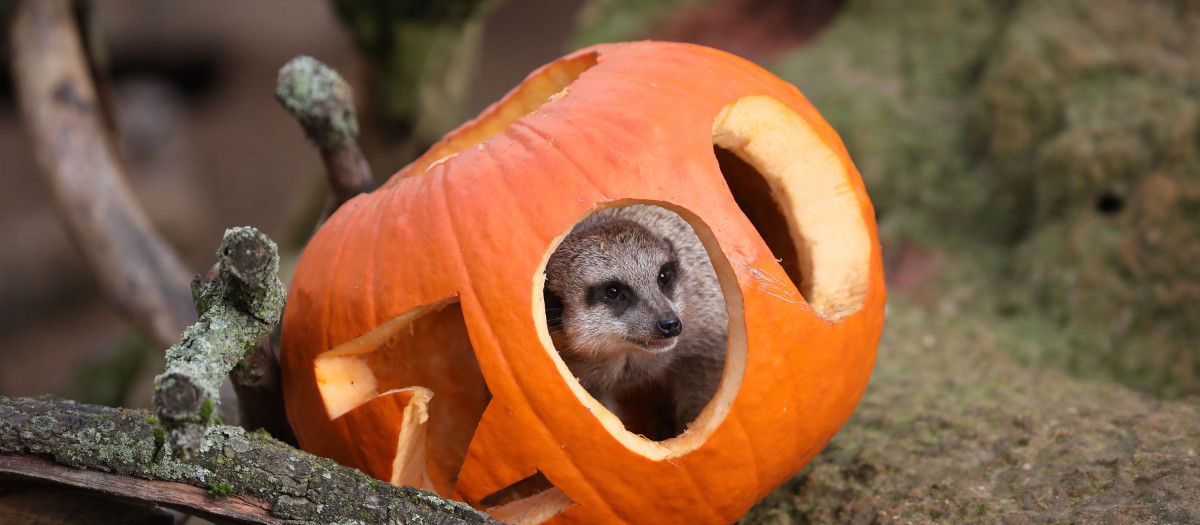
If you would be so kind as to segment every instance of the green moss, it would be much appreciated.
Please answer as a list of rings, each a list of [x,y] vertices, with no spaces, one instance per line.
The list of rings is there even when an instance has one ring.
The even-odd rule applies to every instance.
[[[152,429],[152,433],[154,438],[155,444],[156,449],[160,449],[164,445],[166,436],[165,430],[161,427],[156,426]]]
[[[200,409],[199,414],[202,421],[207,422],[210,418],[214,410],[214,404],[211,398],[207,398],[209,399],[205,399]]]
[[[151,415],[147,415],[145,420],[147,424],[154,425],[158,424],[159,420],[157,416]]]
[[[208,493],[215,498],[224,498],[236,494],[236,492],[231,484],[217,482],[219,483],[210,483]]]

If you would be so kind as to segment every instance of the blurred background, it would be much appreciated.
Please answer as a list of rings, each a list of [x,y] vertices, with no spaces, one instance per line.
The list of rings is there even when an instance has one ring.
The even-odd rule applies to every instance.
[[[1185,0],[1037,1],[1003,0],[597,0],[446,2],[439,7],[343,0],[168,1],[104,0],[85,9],[92,55],[105,78],[131,183],[161,233],[180,251],[193,273],[207,270],[225,227],[253,224],[293,252],[309,233],[325,187],[319,157],[290,116],[272,99],[276,73],[294,55],[309,54],[336,68],[355,86],[363,129],[360,140],[377,178],[384,179],[452,127],[500,97],[534,68],[573,49],[599,42],[650,38],[700,43],[747,57],[798,86],[840,133],[866,183],[878,214],[890,292],[888,322],[874,379],[854,424],[896,432],[947,428],[922,414],[952,406],[1008,412],[959,413],[963,420],[994,421],[1052,412],[1058,382],[1081,386],[1099,411],[1110,393],[1152,403],[1194,402],[1200,388],[1200,37],[1200,3]],[[126,388],[150,348],[112,309],[64,233],[15,108],[6,34],[0,87],[0,243],[0,395],[58,394],[89,402],[135,405]],[[827,483],[809,472],[760,515],[776,519],[796,516],[796,495],[819,485],[847,492],[846,483],[867,487],[874,473]],[[831,450],[850,450],[869,473],[890,460],[868,457],[867,436],[849,445],[839,436]],[[1002,374],[998,390],[967,391]],[[944,516],[968,518],[972,508],[953,506]],[[1034,435],[1044,430],[1047,415],[1028,424]],[[823,516],[839,520],[858,515],[846,509]],[[439,96],[415,97],[423,86]]]

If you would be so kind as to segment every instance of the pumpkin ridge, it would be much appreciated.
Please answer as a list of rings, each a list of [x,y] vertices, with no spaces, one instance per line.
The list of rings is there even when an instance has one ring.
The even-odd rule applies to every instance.
[[[329,267],[333,268],[334,271],[325,274],[325,281],[330,282],[336,282],[338,276],[344,269],[341,263],[350,241],[349,235],[342,235],[336,242],[336,247],[333,252]],[[333,286],[329,286],[326,290],[324,300],[320,302],[322,310],[320,318],[328,320],[330,313],[330,307],[339,304],[335,295],[339,290]],[[364,201],[348,210],[353,213],[346,219],[351,224],[357,224],[359,219],[368,207]],[[330,339],[331,334],[324,331],[322,344],[324,348],[329,349],[335,346]]]
[[[762,476],[762,467],[763,463],[760,459],[755,446],[747,446],[743,448],[749,451],[750,461],[755,478],[755,486],[756,492],[761,492],[765,485]],[[750,433],[739,417],[737,421],[737,429],[742,442],[748,445],[754,443],[750,438]]]
[[[696,493],[705,495],[705,497],[698,498],[709,511],[712,515],[721,516],[724,514],[718,510],[708,496],[712,495],[707,487],[699,482],[696,478],[696,474],[690,469],[681,469],[691,485],[691,490]],[[659,461],[665,461],[669,462],[669,459],[664,459]],[[629,520],[635,522],[638,520]]]
[[[575,158],[559,147],[551,148],[557,155],[570,163],[576,170],[574,175],[581,176],[586,179],[590,185],[597,188],[602,187],[591,176],[588,170]],[[519,119],[508,126],[515,134],[523,129],[527,133],[535,136],[544,141],[551,142],[551,138],[535,126],[523,121],[525,119]],[[571,224],[573,225],[583,218],[581,217]]]
[[[378,262],[383,258],[380,254],[380,248],[384,243],[380,242],[383,225],[387,221],[387,217],[381,217],[373,222],[373,230],[371,243],[374,247],[372,254],[365,263],[364,274],[370,276],[371,282],[370,286],[374,289],[378,287]],[[367,293],[363,294],[366,304],[366,311],[370,313],[370,326],[378,326],[383,323],[380,319],[376,301],[377,293]],[[389,192],[386,197],[385,206],[390,209],[396,197],[396,192]]]

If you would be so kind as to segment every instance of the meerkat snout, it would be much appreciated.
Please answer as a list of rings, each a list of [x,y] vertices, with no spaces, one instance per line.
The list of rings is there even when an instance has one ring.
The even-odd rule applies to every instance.
[[[662,335],[667,338],[674,337],[680,334],[682,330],[682,323],[676,316],[672,315],[659,320],[657,323],[657,328]]]

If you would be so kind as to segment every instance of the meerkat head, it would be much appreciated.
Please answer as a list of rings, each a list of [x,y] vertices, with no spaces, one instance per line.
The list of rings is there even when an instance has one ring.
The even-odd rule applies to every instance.
[[[669,241],[628,220],[613,220],[579,226],[567,236],[547,263],[545,292],[548,322],[556,348],[580,358],[598,358],[626,352],[660,353],[672,350],[685,327],[679,315],[681,304],[677,285],[681,270],[674,248]]]

